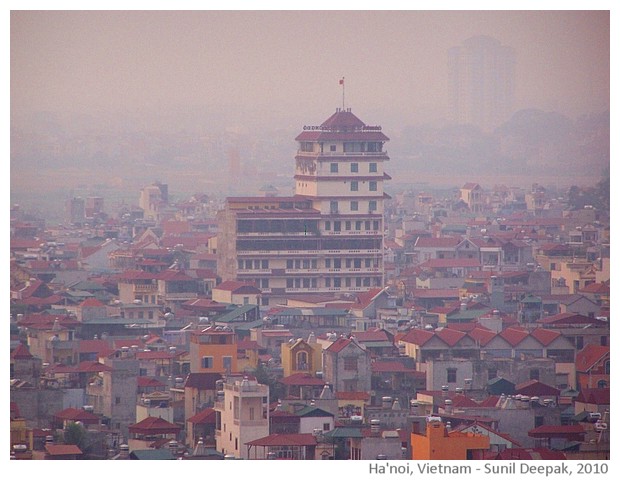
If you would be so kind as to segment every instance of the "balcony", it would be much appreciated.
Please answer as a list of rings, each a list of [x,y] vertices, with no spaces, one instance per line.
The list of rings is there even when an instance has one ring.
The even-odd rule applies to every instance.
[[[133,289],[134,293],[156,293],[158,290],[158,286],[155,284],[149,284],[145,285],[134,285]]]
[[[378,152],[309,152],[298,150],[297,152],[297,156],[320,157],[380,157],[387,156],[388,152],[385,150]]]

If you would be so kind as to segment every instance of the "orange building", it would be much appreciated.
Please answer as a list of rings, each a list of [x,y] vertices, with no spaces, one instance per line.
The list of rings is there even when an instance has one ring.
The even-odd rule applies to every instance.
[[[237,348],[236,335],[231,330],[224,327],[209,327],[203,330],[193,333],[190,339],[190,371],[193,373],[229,373],[238,371],[237,356]]]
[[[476,434],[453,431],[449,432],[439,417],[429,417],[427,420],[426,435],[412,433],[410,438],[412,457],[413,460],[466,460],[482,458],[482,451],[490,449],[490,441],[488,436]]]

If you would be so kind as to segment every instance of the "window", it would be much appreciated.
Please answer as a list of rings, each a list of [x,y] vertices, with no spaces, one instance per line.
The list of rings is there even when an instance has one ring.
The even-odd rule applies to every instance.
[[[338,232],[341,231],[341,222],[339,221],[334,221],[334,231]]]
[[[338,268],[339,269],[341,268],[341,264],[342,262],[340,258],[335,258],[333,264],[334,262],[334,268]]]
[[[377,191],[377,182],[375,181],[370,181],[369,184],[369,190],[372,191]]]
[[[213,357],[211,356],[205,356],[207,357],[202,357],[202,368],[209,369],[213,368]]]
[[[336,150],[336,145],[330,145],[330,152],[335,152]]]
[[[325,277],[325,287],[331,287],[331,278],[327,277],[326,279]]]
[[[293,279],[288,278],[286,281],[286,288],[293,288]]]
[[[330,201],[330,213],[338,213],[338,202],[336,201]]]
[[[582,336],[579,336],[575,337],[575,345],[577,349],[577,350],[581,350],[583,348],[584,344],[584,340]]]
[[[326,221],[325,224],[325,230],[327,231],[331,230],[331,221]]]
[[[361,268],[361,259],[354,259],[354,268]]]
[[[299,370],[306,370],[309,368],[308,361],[308,356],[307,352],[303,351],[301,351],[297,353],[296,359],[297,365],[296,369]]]
[[[362,228],[362,221],[356,221],[355,224],[355,230],[360,231]]]
[[[357,370],[357,357],[352,356],[350,357],[345,357],[344,360],[344,370],[349,371],[353,371]]]
[[[350,204],[350,210],[353,211],[358,211],[358,202],[356,201],[351,201]]]
[[[325,267],[327,268],[331,268],[331,259],[327,258],[326,260],[325,258]]]
[[[323,431],[329,431],[330,429],[330,423],[324,423],[323,426]]]
[[[333,173],[338,173],[338,164],[336,163],[331,163],[330,166],[330,172]]]
[[[268,269],[268,260],[261,260],[261,268],[264,269]]]
[[[351,181],[350,186],[350,190],[353,191],[358,191],[358,182],[356,181]]]
[[[377,163],[373,163],[375,162],[369,164],[369,172],[372,173],[376,173],[377,171]]]
[[[223,366],[224,370],[226,370],[227,373],[230,373],[232,369],[232,357],[230,356],[225,356],[222,358],[223,362]]]
[[[345,230],[347,231],[351,230],[351,221],[345,221]]]
[[[535,416],[535,423],[534,427],[536,428],[541,426],[544,425],[544,416]]]
[[[286,262],[286,268],[288,269],[292,269],[293,267],[293,261],[292,259],[288,259]]]
[[[243,305],[248,305],[249,303],[249,297],[243,297]]]
[[[339,288],[341,287],[341,278],[337,278],[339,277],[335,278],[334,279],[334,287]]]
[[[375,200],[371,200],[370,202],[369,200],[369,211],[376,211],[377,209],[377,202]]]
[[[120,396],[116,396],[115,399],[115,404],[118,405],[121,403],[121,398]]]
[[[487,380],[491,380],[497,377],[497,369],[488,369],[488,376]]]
[[[447,383],[456,383],[457,377],[457,369],[455,368],[449,368],[446,370],[447,374]]]
[[[352,173],[357,173],[359,170],[358,163],[352,163],[351,162],[350,167]]]
[[[534,369],[530,369],[530,380],[539,380],[540,374],[539,369],[533,368]]]
[[[374,231],[378,231],[379,229],[379,221],[375,220],[374,222],[373,220],[373,229]]]

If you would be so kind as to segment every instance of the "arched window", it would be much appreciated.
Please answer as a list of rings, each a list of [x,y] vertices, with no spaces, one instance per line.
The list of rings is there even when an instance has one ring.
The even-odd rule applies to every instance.
[[[598,380],[597,387],[600,388],[607,388],[607,382],[604,380],[600,380],[599,382]]]
[[[309,368],[308,361],[308,353],[305,351],[299,351],[296,356],[297,370],[306,370]]]

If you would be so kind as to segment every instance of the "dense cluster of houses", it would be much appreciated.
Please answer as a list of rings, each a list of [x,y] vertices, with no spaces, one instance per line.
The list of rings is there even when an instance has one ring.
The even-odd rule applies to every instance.
[[[64,226],[50,226],[16,206],[11,209],[11,458],[20,459],[414,459],[609,459],[610,363],[610,300],[609,213],[590,208],[574,210],[536,184],[531,191],[501,187],[485,191],[479,184],[467,183],[450,198],[435,199],[431,193],[401,193],[385,204],[384,284],[345,292],[291,294],[276,305],[264,305],[260,283],[218,278],[216,212],[222,205],[202,195],[174,205],[161,183],[149,186],[141,193],[141,208],[125,208],[116,215],[80,216]]]

